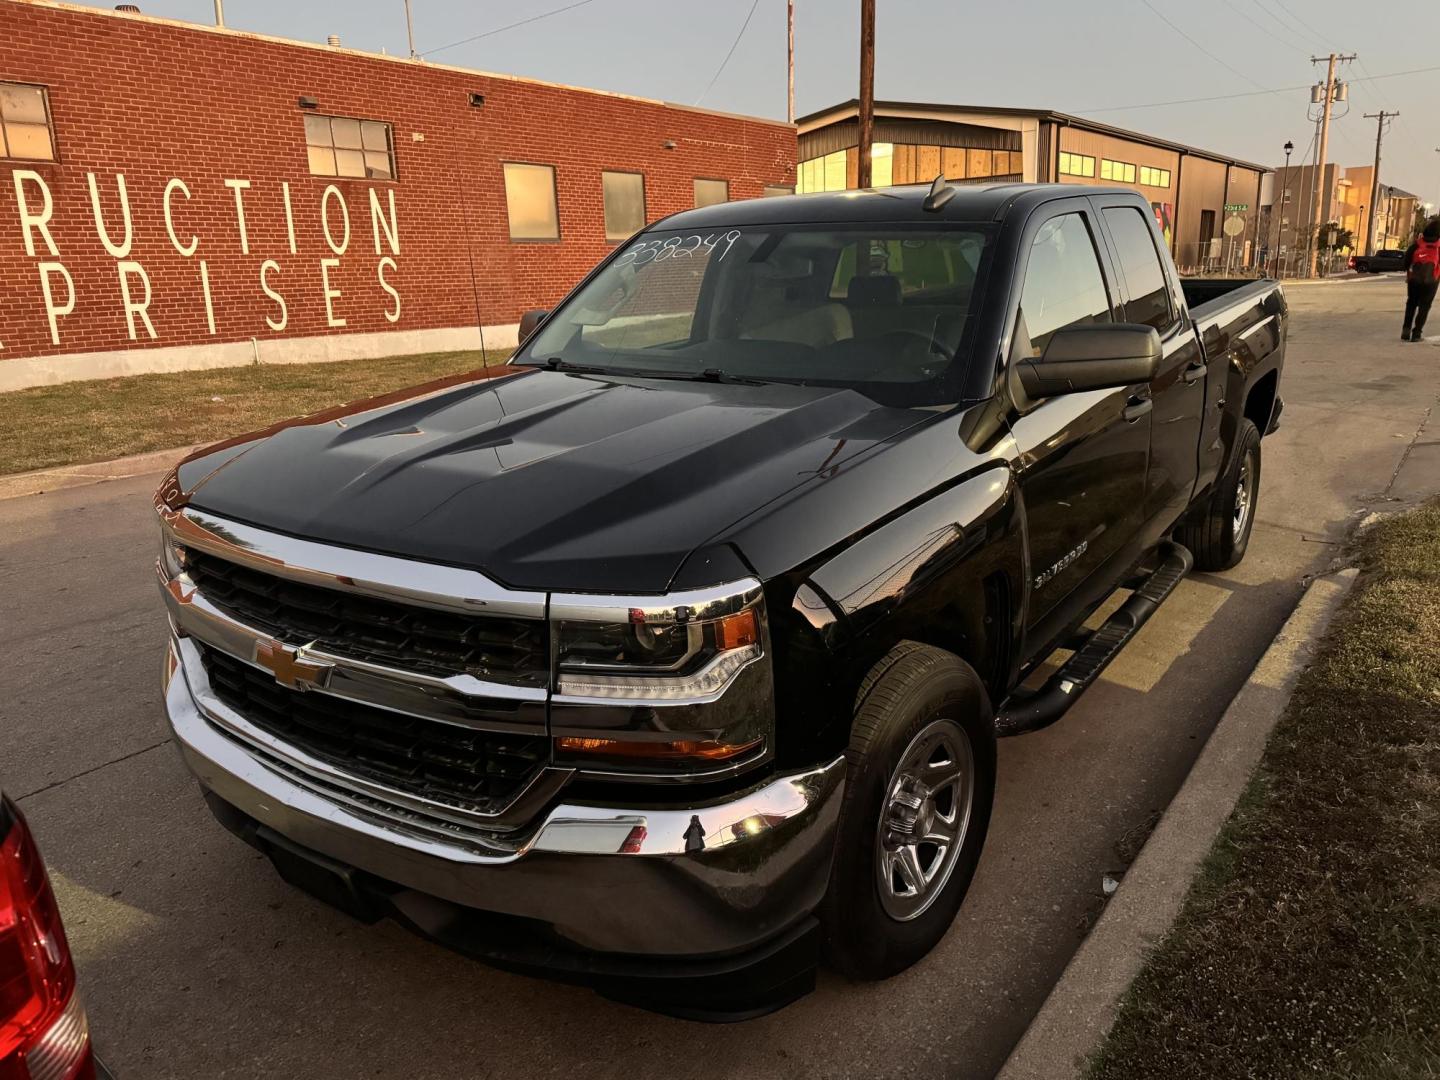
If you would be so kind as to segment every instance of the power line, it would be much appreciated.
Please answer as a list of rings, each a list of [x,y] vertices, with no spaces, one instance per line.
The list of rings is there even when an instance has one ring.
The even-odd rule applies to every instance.
[[[1230,0],[1223,0],[1226,6],[1265,34],[1291,51],[1301,55],[1306,55],[1292,41],[1277,34],[1251,16]]]
[[[469,37],[427,50],[419,55],[427,56],[485,38],[585,6],[595,0],[576,0],[576,2],[531,16]]]
[[[1077,109],[1076,113],[1092,113],[1124,111],[1206,102],[1293,92],[1297,90],[1310,90],[1311,84],[1263,89],[1251,91],[1132,105]],[[1440,65],[1389,73],[1372,76],[1366,81],[1375,82],[1381,80],[1435,72],[1440,71]]]
[[[752,5],[733,42],[717,70],[703,92],[696,100],[695,104],[699,105],[709,93],[727,66],[751,21],[758,6],[759,0],[753,0]]]
[[[1310,89],[1310,83],[1293,86],[1191,98],[1122,106],[1112,106],[1097,108],[1082,108],[1075,111],[1080,114],[1127,111],[1187,104],[1200,103],[1285,93]]]
[[[1157,8],[1148,0],[1140,0],[1148,9],[1198,50],[1215,62],[1252,85],[1259,87],[1259,83],[1244,73],[1240,71],[1209,50],[1197,40],[1192,37]]]
[[[1283,12],[1299,31],[1305,33],[1314,40],[1323,44],[1323,38],[1312,30],[1307,23],[1293,12],[1283,0],[1272,0],[1278,9]],[[1256,0],[1257,4],[1266,10],[1262,0]]]
[[[1280,10],[1285,12],[1287,19],[1283,20],[1273,13],[1262,0],[1255,0],[1257,8],[1285,31],[1290,34],[1301,33],[1318,43],[1323,44],[1323,40],[1317,34],[1301,21],[1294,21],[1287,9],[1280,5]]]

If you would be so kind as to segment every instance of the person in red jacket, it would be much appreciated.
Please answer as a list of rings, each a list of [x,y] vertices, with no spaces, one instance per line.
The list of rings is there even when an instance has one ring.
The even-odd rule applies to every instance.
[[[1423,329],[1440,282],[1440,217],[1427,222],[1421,234],[1406,251],[1403,264],[1406,271],[1407,296],[1401,340],[1418,341],[1423,340]]]

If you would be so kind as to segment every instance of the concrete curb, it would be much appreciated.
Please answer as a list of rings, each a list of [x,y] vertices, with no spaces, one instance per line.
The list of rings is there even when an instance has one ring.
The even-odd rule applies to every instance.
[[[185,446],[135,455],[109,461],[60,467],[4,476],[0,476],[0,501],[8,499],[79,487],[167,470],[197,447]]]
[[[998,1080],[1051,1080],[1082,1075],[1085,1060],[1099,1047],[1114,1022],[1119,1001],[1143,965],[1147,955],[1171,927],[1202,862],[1254,772],[1270,734],[1288,704],[1298,675],[1311,660],[1315,647],[1357,577],[1353,568],[1313,580],[1300,602],[1216,726],[1188,776],[1085,941],[1081,945],[998,1075]]]
[[[1285,279],[1280,282],[1287,289],[1298,287],[1329,286],[1360,282],[1360,283],[1393,280],[1404,276],[1398,272],[1392,272],[1373,274],[1364,274],[1354,273],[1326,278],[1312,279]]]

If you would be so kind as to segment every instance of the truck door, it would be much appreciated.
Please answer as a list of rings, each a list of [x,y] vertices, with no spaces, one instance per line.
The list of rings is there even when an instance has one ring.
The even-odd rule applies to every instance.
[[[1149,386],[1143,384],[1119,389],[1072,393],[1048,399],[1012,424],[1018,454],[1016,468],[1024,499],[1031,560],[1027,632],[1033,648],[1064,628],[1080,610],[1104,597],[1113,585],[1110,565],[1138,557],[1137,539],[1141,525],[1150,434]],[[1011,357],[1040,356],[1054,331],[1073,324],[1116,321],[1117,302],[1105,247],[1098,245],[1095,213],[1087,199],[1054,202],[1031,217],[1021,242],[1017,305],[1011,336]]]
[[[1145,487],[1145,516],[1144,543],[1148,546],[1167,533],[1189,504],[1197,478],[1201,430],[1205,401],[1205,361],[1176,282],[1167,271],[1159,250],[1160,239],[1152,215],[1143,212],[1130,198],[1107,199],[1095,199],[1107,231],[1122,293],[1124,321],[1154,326],[1163,341],[1164,356],[1150,390],[1153,402],[1151,451]]]

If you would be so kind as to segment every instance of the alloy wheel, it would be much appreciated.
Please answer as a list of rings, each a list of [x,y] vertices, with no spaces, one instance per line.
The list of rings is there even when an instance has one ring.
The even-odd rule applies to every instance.
[[[1238,542],[1245,536],[1255,499],[1255,489],[1256,473],[1253,467],[1252,455],[1247,454],[1242,462],[1237,480],[1237,487],[1233,512],[1232,537]]]
[[[894,771],[882,809],[877,833],[876,864],[880,897],[885,912],[896,921],[908,921],[922,915],[942,893],[958,859],[968,829],[975,786],[974,755],[967,732],[951,720],[940,718],[927,723],[911,740]]]

